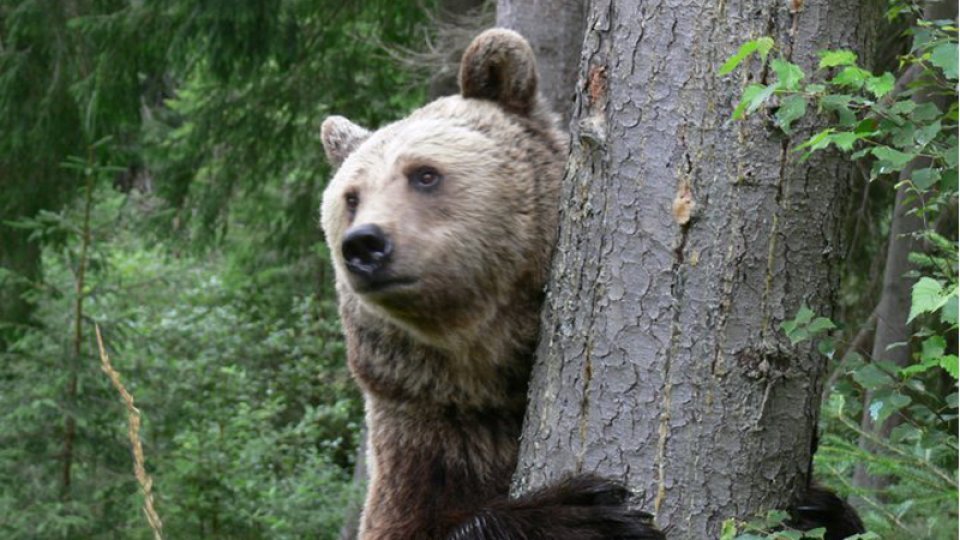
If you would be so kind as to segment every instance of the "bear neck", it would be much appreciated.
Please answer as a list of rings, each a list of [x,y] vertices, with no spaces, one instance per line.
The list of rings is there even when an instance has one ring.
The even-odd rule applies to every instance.
[[[353,297],[341,295],[341,315],[347,339],[349,367],[364,392],[368,433],[368,460],[370,478],[360,537],[364,539],[442,538],[458,521],[490,499],[507,494],[515,467],[538,323],[537,299],[501,307],[473,343],[455,352],[418,341],[408,331],[369,312]]]

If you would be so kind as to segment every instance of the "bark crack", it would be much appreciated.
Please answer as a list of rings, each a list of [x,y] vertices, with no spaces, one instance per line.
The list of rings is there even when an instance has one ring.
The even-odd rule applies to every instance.
[[[782,210],[786,204],[784,187],[786,182],[789,147],[791,139],[788,135],[782,135],[775,202],[775,209],[772,221],[770,237],[768,244],[767,263],[761,305],[762,312],[761,329],[761,342],[766,342],[769,336],[771,314],[770,309],[769,298],[773,284],[775,271],[777,238],[779,233],[780,217]],[[800,11],[800,4],[795,2],[791,11],[791,27],[789,31],[785,51],[786,61],[792,61],[792,58],[798,26]]]
[[[588,420],[589,412],[591,384],[593,375],[592,360],[592,339],[588,337],[588,339],[585,355],[583,374],[583,392],[580,404],[579,419],[579,431],[580,443],[576,466],[576,473],[581,473],[583,469],[584,458],[588,439],[587,435],[589,424]],[[595,309],[591,311],[591,321],[593,318]],[[594,301],[593,308],[596,305]]]
[[[657,492],[654,503],[654,512],[659,513],[661,506],[666,498],[666,453],[669,436],[669,424],[671,417],[671,393],[672,389],[671,374],[671,364],[679,346],[679,340],[681,333],[680,309],[674,308],[672,316],[670,346],[664,362],[664,381],[658,432],[657,457]],[[689,223],[680,225],[680,234],[674,253],[674,260],[672,269],[673,281],[670,289],[674,307],[682,305],[683,295],[683,284],[682,269],[684,258],[684,250],[687,243],[689,228]]]

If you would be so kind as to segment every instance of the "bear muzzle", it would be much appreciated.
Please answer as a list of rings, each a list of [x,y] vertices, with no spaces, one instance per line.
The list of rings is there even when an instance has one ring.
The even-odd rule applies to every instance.
[[[416,279],[395,276],[388,272],[393,252],[393,243],[388,235],[377,225],[368,223],[355,226],[348,229],[341,243],[341,251],[345,265],[351,276],[351,284],[356,291],[361,293],[378,291],[392,286],[413,283]]]

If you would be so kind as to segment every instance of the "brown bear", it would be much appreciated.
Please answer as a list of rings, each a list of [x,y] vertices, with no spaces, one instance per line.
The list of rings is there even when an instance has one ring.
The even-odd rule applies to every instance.
[[[342,117],[329,117],[322,126],[322,141],[329,160],[338,169],[323,195],[322,224],[332,255],[350,368],[365,396],[370,481],[360,527],[361,539],[660,539],[664,536],[652,527],[649,515],[626,506],[628,492],[617,483],[582,475],[516,500],[506,498],[515,466],[545,281],[557,234],[559,188],[567,151],[567,138],[537,92],[537,68],[531,48],[518,33],[496,28],[480,34],[464,53],[460,70],[461,94],[436,100],[403,119],[372,133]],[[829,491],[795,508],[795,521],[809,528],[844,516],[844,504]],[[842,538],[841,529],[833,528],[827,538]]]
[[[460,73],[461,94],[436,100],[397,122],[372,133],[339,116],[326,119],[321,135],[329,161],[339,168],[323,194],[322,225],[331,249],[350,368],[365,395],[370,481],[359,534],[364,539],[443,538],[660,538],[645,515],[622,506],[626,491],[616,484],[582,476],[527,498],[509,502],[505,498],[515,466],[545,281],[557,231],[559,188],[567,150],[567,138],[538,94],[536,61],[527,42],[513,31],[494,29],[477,36],[463,56]]]

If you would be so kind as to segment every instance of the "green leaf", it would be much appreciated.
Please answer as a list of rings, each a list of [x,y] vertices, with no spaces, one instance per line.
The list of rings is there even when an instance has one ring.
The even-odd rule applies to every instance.
[[[819,63],[819,69],[841,66],[852,65],[856,63],[857,55],[855,52],[848,50],[841,49],[839,50],[826,50],[817,52],[821,59]]]
[[[895,84],[895,78],[891,73],[885,72],[884,74],[875,77],[871,76],[865,82],[865,88],[874,95],[877,99],[881,98],[892,90]]]
[[[840,94],[830,94],[822,97],[819,104],[822,110],[834,112],[837,114],[839,122],[842,126],[846,126],[853,127],[856,123],[856,116],[848,106],[854,97],[850,95]]]
[[[833,339],[829,337],[825,337],[817,343],[817,350],[822,354],[827,357],[832,359],[836,352],[836,348]]]
[[[920,431],[915,427],[907,423],[904,423],[893,427],[889,437],[891,441],[903,443],[917,440],[920,436]]]
[[[940,360],[940,366],[946,371],[955,379],[960,378],[960,372],[958,372],[958,357],[955,355],[945,355]]]
[[[942,336],[935,335],[925,339],[922,343],[920,356],[922,360],[934,359],[938,359],[943,356],[946,348],[946,342]]]
[[[844,68],[839,74],[830,81],[832,84],[857,89],[861,88],[864,84],[867,78],[872,76],[870,72],[854,66],[850,66]]]
[[[814,317],[816,314],[805,305],[803,305],[798,311],[796,317],[795,315],[795,320],[798,325],[805,325],[809,323]]]
[[[784,321],[780,326],[786,334],[792,345],[802,342],[823,331],[835,328],[832,322],[828,319],[821,317],[815,319],[815,313],[804,305],[798,311],[794,319]]]
[[[767,86],[756,84],[751,84],[745,88],[742,99],[734,111],[733,116],[734,119],[741,119],[753,112],[758,108],[774,93],[775,89],[774,85]]]
[[[890,129],[891,135],[890,143],[897,148],[907,149],[913,146],[916,133],[916,125],[912,122],[906,122],[901,126]]]
[[[924,373],[928,371],[934,367],[940,365],[941,357],[925,360],[918,363],[912,364],[899,370],[900,375],[906,378],[908,378],[917,374]]]
[[[771,510],[766,513],[763,523],[765,527],[772,528],[782,524],[790,517],[787,513],[781,510]]]
[[[879,423],[885,421],[891,414],[902,409],[911,403],[911,398],[896,391],[887,392],[879,392],[874,396],[879,396],[874,399],[869,408],[871,415],[875,422]]]
[[[922,147],[933,141],[940,132],[942,126],[940,120],[937,120],[932,123],[922,127],[916,130],[915,137],[916,143]]]
[[[912,171],[911,180],[915,187],[920,190],[925,191],[927,190],[937,183],[940,179],[940,173],[939,169],[933,168],[923,168]]]
[[[915,154],[904,153],[886,146],[877,146],[872,149],[873,155],[878,158],[878,159],[891,165],[894,170],[900,170],[915,157]]]
[[[913,110],[910,116],[915,122],[923,123],[931,121],[939,117],[941,113],[940,109],[933,103],[928,102],[917,105]]]
[[[807,93],[816,94],[822,93],[826,90],[826,86],[822,84],[815,83],[809,84],[805,87],[804,91]]]
[[[815,334],[820,333],[827,330],[832,330],[837,328],[835,324],[829,319],[824,317],[819,317],[810,322],[808,326],[808,330],[811,334]]]
[[[922,277],[914,284],[912,292],[912,302],[910,312],[907,321],[908,323],[921,314],[931,312],[943,305],[943,285],[938,281],[929,277]]]
[[[852,375],[856,382],[866,389],[873,390],[890,384],[891,380],[890,376],[884,371],[879,368],[874,364],[866,364],[853,371]]]
[[[829,136],[834,132],[833,128],[828,128],[812,136],[806,141],[796,147],[797,151],[809,147],[811,151],[814,151],[825,148],[829,145],[830,141]]]
[[[957,43],[948,42],[935,46],[931,53],[930,61],[933,65],[941,69],[947,78],[956,80],[958,77],[958,62],[957,58],[958,52],[958,47]]]
[[[730,518],[723,521],[720,540],[734,540],[737,530],[736,522],[734,518]]]
[[[762,37],[755,40],[757,43],[757,52],[760,57],[762,62],[766,61],[768,55],[774,44],[774,40],[770,37]]]
[[[947,299],[941,311],[941,321],[946,324],[955,325],[958,323],[958,300],[955,294]]]
[[[871,118],[867,118],[859,122],[855,128],[854,132],[861,135],[870,135],[876,132],[877,128],[877,124],[876,120]]]
[[[804,116],[806,112],[807,102],[806,98],[801,95],[793,95],[783,99],[775,116],[778,126],[787,134],[791,134],[791,126],[794,121]]]
[[[960,105],[957,101],[953,101],[950,105],[947,112],[944,116],[945,119],[957,121],[960,117]]]
[[[835,133],[830,136],[830,141],[843,151],[848,151],[852,150],[853,144],[861,138],[858,134],[851,132],[838,132],[840,133]]]
[[[958,148],[957,144],[954,144],[946,150],[946,151],[943,155],[944,160],[950,168],[955,169],[958,164],[958,156],[960,156],[960,152],[958,152]]]
[[[745,59],[751,54],[755,52],[759,53],[762,62],[765,62],[767,55],[774,44],[772,38],[766,37],[761,38],[743,43],[735,54],[728,58],[726,62],[718,69],[718,74],[722,76],[731,73]]]
[[[895,102],[889,109],[889,112],[893,114],[907,114],[913,111],[917,107],[917,103],[909,99],[899,101]]]
[[[956,409],[960,403],[960,396],[957,392],[953,392],[946,397],[945,401],[949,407]]]
[[[736,53],[730,56],[723,65],[719,69],[717,74],[721,76],[726,75],[733,71],[740,63],[757,49],[757,45],[755,41],[749,41],[742,44]]]
[[[776,74],[778,78],[777,87],[784,90],[794,91],[799,89],[799,82],[803,79],[805,75],[802,69],[796,65],[780,58],[771,61],[770,66]]]

